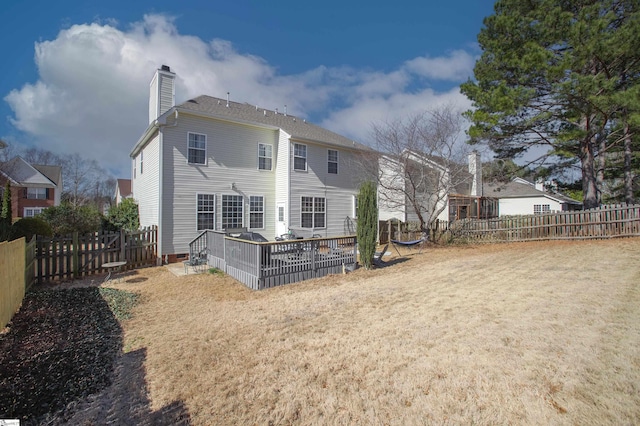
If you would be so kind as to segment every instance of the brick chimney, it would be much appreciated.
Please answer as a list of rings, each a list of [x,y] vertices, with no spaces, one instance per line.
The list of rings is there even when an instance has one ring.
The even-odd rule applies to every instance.
[[[171,72],[170,67],[166,65],[162,65],[156,72],[150,83],[149,112],[149,123],[151,123],[175,105],[175,73]]]
[[[472,176],[470,195],[473,196],[482,196],[483,194],[482,188],[483,184],[482,179],[482,168],[481,157],[477,150],[473,150],[468,156],[469,168],[469,172]]]

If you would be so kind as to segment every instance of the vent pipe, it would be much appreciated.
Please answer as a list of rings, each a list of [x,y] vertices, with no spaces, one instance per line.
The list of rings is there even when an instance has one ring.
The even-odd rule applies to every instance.
[[[229,105],[229,98],[230,92],[227,92],[227,99],[226,106],[228,109]]]
[[[284,115],[287,116],[287,106],[285,103],[284,108]]]

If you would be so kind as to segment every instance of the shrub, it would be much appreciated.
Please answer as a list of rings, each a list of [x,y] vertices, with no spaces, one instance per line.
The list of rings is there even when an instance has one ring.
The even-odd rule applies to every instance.
[[[26,217],[28,218],[23,218],[14,223],[12,229],[12,238],[15,239],[25,237],[29,241],[35,235],[39,235],[49,237],[53,235],[52,229],[46,221],[39,217]]]

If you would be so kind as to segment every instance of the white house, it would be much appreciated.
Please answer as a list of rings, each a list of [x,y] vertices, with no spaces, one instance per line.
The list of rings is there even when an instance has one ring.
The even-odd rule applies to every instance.
[[[361,180],[352,164],[359,151],[369,149],[358,143],[287,113],[269,110],[253,105],[207,96],[199,96],[174,106],[176,75],[165,65],[155,73],[150,85],[149,125],[130,153],[132,164],[132,193],[139,206],[141,226],[158,225],[158,253],[166,261],[174,261],[188,255],[190,242],[206,229],[220,230],[244,227],[261,234],[270,240],[293,229],[308,235],[315,234],[330,236],[345,235],[345,229],[355,214],[355,199]]]
[[[499,216],[516,215],[540,214],[558,211],[569,211],[582,209],[582,203],[559,193],[553,193],[545,191],[542,184],[535,184],[524,179],[520,178],[514,178],[513,180],[505,183],[497,182],[488,182],[483,184],[483,191],[486,196],[497,198],[499,201]]]
[[[378,203],[380,220],[397,219],[404,222],[416,222],[418,218],[413,205],[418,203],[426,223],[437,219],[445,221],[467,218],[483,218],[494,217],[497,213],[496,201],[482,195],[482,166],[479,152],[473,151],[468,156],[468,166],[463,165],[437,157],[424,155],[414,152],[404,151],[401,160],[380,156],[379,170]],[[414,189],[417,195],[413,195]]]

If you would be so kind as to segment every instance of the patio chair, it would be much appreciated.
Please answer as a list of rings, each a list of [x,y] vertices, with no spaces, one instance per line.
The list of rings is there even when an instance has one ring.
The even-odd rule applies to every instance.
[[[373,259],[373,263],[379,266],[384,264],[384,260],[382,258],[386,252],[388,248],[389,244],[385,245],[381,251],[375,251]]]
[[[208,261],[207,257],[208,249],[204,249],[198,253],[194,253],[189,260],[183,261],[185,269],[185,274],[188,273],[188,268],[192,267],[194,272],[201,272],[206,266]]]

